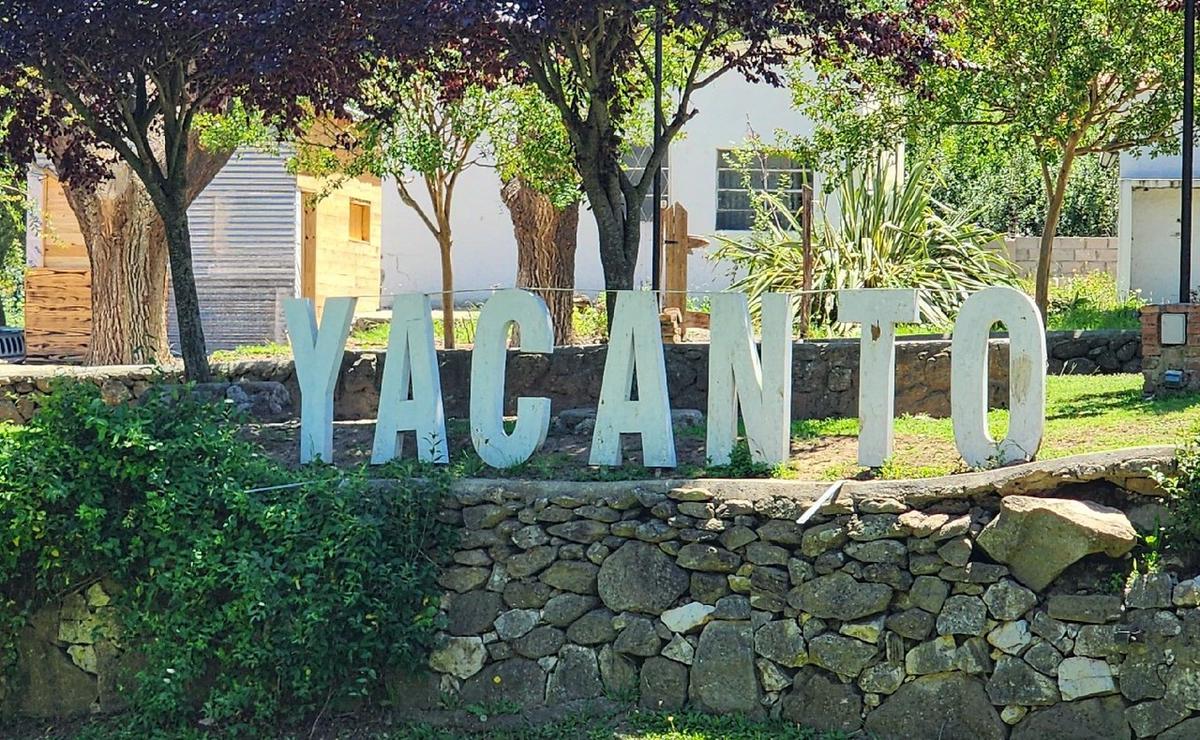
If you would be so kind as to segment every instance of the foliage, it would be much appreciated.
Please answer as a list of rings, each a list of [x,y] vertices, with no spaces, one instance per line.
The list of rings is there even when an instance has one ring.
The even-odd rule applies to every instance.
[[[815,78],[796,73],[794,81],[799,106],[821,125],[805,142],[809,152],[836,162],[846,155],[862,161],[875,149],[902,141],[937,141],[945,130],[965,126],[995,126],[1009,147],[1034,153],[1046,197],[1042,252],[1050,252],[1076,158],[1086,155],[1111,154],[1138,147],[1167,151],[1177,147],[1175,132],[1181,108],[1181,19],[1160,0],[1031,0],[1019,3],[998,3],[993,0],[935,0],[933,9],[956,22],[954,28],[942,34],[941,42],[964,63],[927,69],[916,95],[888,83],[893,71],[887,63],[851,58],[827,60]],[[1035,298],[1044,312],[1049,297],[1049,262],[1037,273]]]
[[[25,225],[25,190],[23,178],[19,177],[19,169],[13,166],[6,166],[0,158],[0,326],[21,325],[23,316],[25,251],[24,247]]]
[[[197,719],[225,734],[243,734],[283,716],[285,709],[308,709],[369,695],[387,670],[417,664],[432,637],[436,607],[435,566],[426,554],[447,545],[447,532],[433,517],[438,497],[408,486],[381,491],[354,477],[342,479],[329,469],[308,470],[298,481],[241,440],[225,409],[162,393],[143,405],[107,406],[92,384],[57,385],[28,427],[7,429],[0,446],[0,585],[7,622],[18,622],[36,606],[104,577],[124,587],[115,597],[122,643],[146,660],[130,694],[132,725],[144,731],[182,726]]]
[[[189,160],[195,153],[195,122],[206,114],[224,111],[236,101],[267,116],[283,132],[297,127],[311,110],[337,117],[366,71],[361,61],[368,39],[364,4],[329,0],[192,0],[186,3],[115,0],[7,0],[0,9],[0,110],[15,112],[0,146],[20,165],[31,162],[36,151],[54,151],[60,178],[74,186],[105,178],[115,157],[130,167],[140,179],[165,225],[184,361],[189,378],[207,381],[209,372],[192,267],[186,207],[199,189],[189,179]],[[415,2],[390,4],[385,22],[398,29],[417,28]],[[426,43],[419,31],[402,41],[402,32],[393,31],[396,55]]]
[[[1164,522],[1160,522],[1162,543],[1156,543],[1158,550],[1180,557],[1189,565],[1195,564],[1200,548],[1200,425],[1198,425],[1189,439],[1178,451],[1176,472],[1172,475],[1160,477],[1160,482],[1168,495],[1166,502],[1169,515]]]
[[[998,235],[975,224],[973,211],[949,209],[931,197],[928,166],[917,162],[902,183],[896,183],[894,172],[880,163],[870,166],[859,174],[843,177],[837,194],[841,210],[837,223],[831,223],[827,211],[823,227],[814,238],[813,323],[836,324],[836,290],[865,288],[917,288],[922,321],[946,326],[965,297],[985,286],[1016,283],[1014,266],[993,246]],[[800,220],[776,194],[765,192],[756,194],[757,205],[768,214],[757,220],[763,227],[749,236],[718,236],[721,245],[712,258],[732,262],[740,275],[732,289],[745,291],[756,301],[766,292],[798,292],[802,286],[803,260]]]
[[[511,86],[503,92],[504,99],[488,137],[496,161],[497,171],[502,182],[518,179],[549,199],[556,208],[563,209],[579,201],[581,197],[580,182],[567,133],[557,112],[535,86]]]
[[[1029,147],[1007,145],[993,128],[974,127],[949,131],[921,155],[931,157],[931,164],[941,175],[933,190],[934,197],[950,206],[977,209],[980,224],[997,232],[1018,236],[1039,236],[1043,234],[1047,205],[1046,194],[1037,158]],[[1116,233],[1119,194],[1117,185],[1118,167],[1102,165],[1098,154],[1080,156],[1070,174],[1057,231],[1059,236],[1110,236]]]
[[[902,77],[912,78],[922,63],[934,57],[928,19],[921,4],[907,4],[899,10],[856,0],[750,0],[706,2],[633,0],[617,3],[606,0],[566,3],[555,0],[524,2],[516,14],[507,0],[470,0],[459,4],[463,36],[476,40],[474,56],[492,59],[529,78],[560,115],[574,154],[576,167],[597,224],[607,291],[632,288],[640,236],[640,209],[672,141],[695,114],[692,94],[729,72],[738,71],[749,78],[778,82],[777,66],[790,56],[844,48],[863,55],[893,57]],[[654,71],[651,59],[656,28],[672,52],[664,56],[664,79],[670,80],[663,111],[652,111],[662,124],[662,134],[652,138],[642,175],[631,176],[621,168],[621,146],[637,124],[638,101],[647,100]]]
[[[1049,330],[1140,329],[1141,323],[1139,311],[1144,302],[1137,294],[1130,294],[1123,301],[1119,298],[1115,278],[1109,273],[1092,273],[1058,281],[1051,286],[1049,310],[1046,323]],[[1032,286],[1026,281],[1025,289],[1029,290]]]

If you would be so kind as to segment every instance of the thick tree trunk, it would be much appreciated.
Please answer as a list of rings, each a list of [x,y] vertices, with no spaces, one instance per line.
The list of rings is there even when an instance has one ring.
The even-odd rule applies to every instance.
[[[87,187],[74,187],[68,182],[61,183],[66,197],[79,223],[89,255],[92,277],[92,334],[86,363],[93,365],[124,364],[159,364],[171,361],[167,325],[168,247],[165,225],[139,177],[125,164],[117,161],[110,166],[111,178]],[[232,153],[203,151],[193,136],[189,142],[187,166],[187,191],[183,194],[185,210],[226,164]],[[61,150],[51,153],[56,166]]]
[[[1064,203],[1075,154],[1074,146],[1070,146],[1065,150],[1055,178],[1047,180],[1048,189],[1047,193],[1048,205],[1040,244],[1038,261],[1035,279],[1035,302],[1045,323],[1048,317],[1049,291],[1052,267],[1053,248]]]
[[[556,346],[570,344],[573,330],[573,291],[579,215],[579,202],[562,209],[557,208],[546,196],[527,186],[519,179],[512,179],[503,186],[501,196],[510,212],[517,244],[517,287],[531,290],[545,300],[552,319]]]
[[[167,334],[166,295],[168,279],[166,237],[163,223],[140,180],[124,165],[114,165],[113,177],[94,186],[76,187],[64,182],[64,193],[79,223],[89,255],[92,277],[92,331],[86,363],[93,365],[128,364],[162,364],[171,360]]]
[[[185,198],[180,195],[162,211],[175,301],[181,348],[187,380],[194,382],[207,382],[211,380],[203,328],[201,323],[198,297],[193,269],[190,233]]]

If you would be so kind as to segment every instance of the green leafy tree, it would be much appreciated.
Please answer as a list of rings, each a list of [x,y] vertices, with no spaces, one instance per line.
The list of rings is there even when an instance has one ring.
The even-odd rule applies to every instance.
[[[517,286],[529,289],[543,297],[551,313],[557,345],[568,344],[572,340],[574,299],[573,291],[581,190],[568,136],[555,109],[534,86],[514,86],[505,90],[503,103],[489,138],[502,184],[501,196],[510,213],[517,243]]]
[[[1010,146],[1032,150],[1047,201],[1034,296],[1044,315],[1048,303],[1053,241],[1058,231],[1074,166],[1082,157],[1145,147],[1169,150],[1172,146],[1181,103],[1182,29],[1179,16],[1157,0],[1034,0],[1005,4],[992,0],[937,0],[931,7],[943,17],[955,20],[954,28],[942,33],[942,45],[956,54],[958,63],[924,70],[919,94],[911,94],[889,83],[894,71],[888,63],[847,57],[823,63],[815,77],[794,76],[799,105],[821,123],[817,132],[805,142],[814,155],[862,157],[883,142],[935,140],[939,131],[972,126],[996,126]]]

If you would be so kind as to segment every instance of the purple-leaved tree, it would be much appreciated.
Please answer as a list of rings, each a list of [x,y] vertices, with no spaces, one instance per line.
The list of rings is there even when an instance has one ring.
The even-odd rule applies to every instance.
[[[363,60],[371,49],[371,27],[384,21],[394,29],[421,29],[424,2],[329,0],[0,0],[0,111],[13,112],[0,146],[19,164],[53,151],[59,177],[69,184],[99,183],[112,176],[114,163],[130,169],[143,186],[164,227],[186,375],[190,380],[203,381],[211,378],[192,267],[187,205],[204,184],[197,182],[197,120],[235,108],[258,112],[283,137],[312,115],[339,116],[368,69]],[[402,58],[410,40],[415,50],[424,40],[392,30],[386,54]]]

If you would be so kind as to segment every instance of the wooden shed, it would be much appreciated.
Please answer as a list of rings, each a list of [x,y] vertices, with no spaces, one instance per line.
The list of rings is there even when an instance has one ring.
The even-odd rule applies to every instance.
[[[189,208],[189,221],[193,242],[193,258],[203,326],[210,350],[285,340],[283,299],[296,296],[313,298],[320,309],[327,297],[358,296],[360,311],[375,310],[379,306],[382,191],[378,179],[361,177],[330,191],[329,183],[310,175],[287,172],[286,155],[247,150],[238,152]],[[90,265],[83,237],[58,180],[45,168],[36,166],[30,169],[31,225],[27,233],[26,324],[27,357],[36,361],[79,360],[86,356],[91,328]],[[172,347],[178,347],[173,305],[168,312]]]

